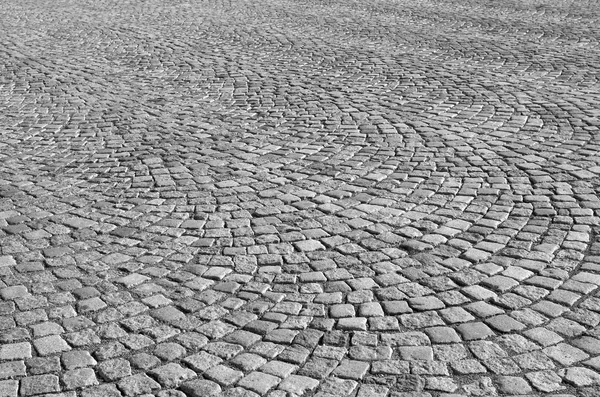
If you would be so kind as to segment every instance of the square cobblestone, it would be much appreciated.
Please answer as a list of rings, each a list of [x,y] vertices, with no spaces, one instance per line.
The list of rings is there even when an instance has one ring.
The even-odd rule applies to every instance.
[[[23,396],[29,396],[39,394],[49,393],[56,392],[60,391],[59,380],[57,376],[53,375],[40,375],[36,376],[30,376],[22,379],[20,383],[20,394]]]
[[[281,382],[280,378],[267,374],[260,372],[252,372],[243,378],[238,382],[238,386],[242,387],[246,389],[251,390],[261,395],[265,395],[269,390],[277,386]]]

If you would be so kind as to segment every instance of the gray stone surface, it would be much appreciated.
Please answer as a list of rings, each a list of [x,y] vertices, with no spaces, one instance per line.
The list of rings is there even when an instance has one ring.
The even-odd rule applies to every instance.
[[[600,9],[591,0],[533,2],[344,0],[257,1],[63,0],[54,2],[3,0],[0,12],[2,44],[0,54],[0,396],[92,397],[96,396],[223,397],[336,396],[436,397],[564,395],[586,397],[600,394],[600,52]]]

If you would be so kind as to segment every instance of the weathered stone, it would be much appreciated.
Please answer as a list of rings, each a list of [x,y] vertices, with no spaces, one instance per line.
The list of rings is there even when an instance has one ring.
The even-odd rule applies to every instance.
[[[220,395],[221,391],[221,387],[216,383],[211,381],[198,379],[184,383],[181,387],[181,389],[187,396],[194,397],[199,397],[216,396]]]
[[[147,376],[143,374],[137,374],[121,379],[118,383],[118,388],[127,396],[134,396],[146,393],[150,393],[153,390],[160,389],[160,385],[156,382]]]
[[[39,394],[49,393],[56,392],[60,391],[59,380],[57,376],[53,375],[40,375],[36,376],[30,376],[22,379],[20,383],[20,394],[23,396],[29,396]]]
[[[160,384],[167,388],[174,388],[178,387],[181,383],[192,378],[196,377],[196,373],[189,369],[184,368],[177,364],[173,363],[170,363],[163,366],[154,369],[150,372],[156,379]]]

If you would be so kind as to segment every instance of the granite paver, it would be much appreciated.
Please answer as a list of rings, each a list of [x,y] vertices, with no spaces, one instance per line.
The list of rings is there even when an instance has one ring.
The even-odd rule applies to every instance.
[[[0,11],[0,397],[192,396],[269,397],[350,397],[599,396],[600,390],[600,10],[597,1],[369,0],[76,0],[3,0]]]

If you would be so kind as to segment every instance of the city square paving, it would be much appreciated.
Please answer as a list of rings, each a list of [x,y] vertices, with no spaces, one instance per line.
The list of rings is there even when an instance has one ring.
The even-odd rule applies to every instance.
[[[95,397],[139,396],[152,397],[325,397],[600,396],[600,3],[596,0],[3,0],[0,4],[0,396]]]

